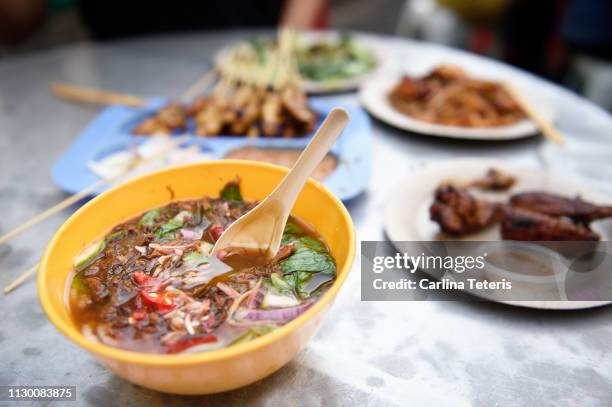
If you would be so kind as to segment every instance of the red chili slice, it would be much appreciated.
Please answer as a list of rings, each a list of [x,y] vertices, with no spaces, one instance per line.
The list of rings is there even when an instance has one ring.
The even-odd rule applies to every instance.
[[[153,291],[148,291],[143,288],[140,293],[143,300],[145,304],[151,307],[160,312],[165,313],[170,311],[175,308],[176,304],[175,304],[173,296],[169,293],[161,293]]]
[[[224,228],[221,226],[213,226],[210,231],[211,236],[215,242],[218,240],[224,231]]]
[[[135,272],[134,272],[133,276],[135,281],[139,284],[143,285],[152,279],[154,278],[144,273],[144,271],[140,270]]]
[[[177,353],[181,352],[193,346],[208,343],[213,343],[217,342],[217,337],[213,335],[203,335],[205,336],[192,337],[178,341],[176,344],[170,345],[165,348],[166,353],[170,354]]]

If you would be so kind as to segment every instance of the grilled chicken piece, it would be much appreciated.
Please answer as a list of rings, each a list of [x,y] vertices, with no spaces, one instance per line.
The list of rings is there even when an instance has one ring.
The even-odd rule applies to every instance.
[[[528,192],[512,196],[509,203],[514,207],[525,209],[555,217],[566,217],[586,225],[588,223],[597,219],[612,217],[612,206],[599,206],[583,200],[579,198],[569,198],[549,193],[541,192]]]
[[[171,129],[175,129],[182,130],[186,127],[187,115],[187,111],[184,106],[177,103],[171,103],[158,111],[157,117],[160,122]]]
[[[283,136],[287,137],[302,136],[314,130],[317,120],[317,114],[309,108],[307,96],[297,88],[289,88],[265,90],[246,84],[231,84],[222,82],[210,95],[199,97],[190,106],[183,106],[177,103],[171,103],[158,111],[154,116],[147,118],[134,129],[134,133],[140,135],[149,135],[159,133],[170,134],[175,130],[185,130],[188,118],[193,117],[196,125],[196,134],[200,136],[214,136],[223,134],[242,135],[253,137],[261,135],[272,137]]]
[[[172,132],[170,128],[162,123],[160,121],[157,117],[149,117],[142,121],[132,132],[136,135],[144,135],[165,134],[169,134]]]
[[[304,123],[312,122],[316,120],[316,114],[308,107],[308,100],[305,94],[296,88],[288,87],[283,90],[281,97],[283,105],[292,116],[297,120]]]
[[[197,128],[196,133],[201,136],[219,135],[221,131],[223,126],[222,116],[222,111],[216,104],[211,104],[206,107],[197,115],[195,119]]]
[[[254,89],[249,86],[242,86],[235,92],[231,100],[230,105],[232,109],[236,110],[240,110],[244,108],[254,97],[256,92]]]
[[[464,80],[468,79],[466,72],[458,66],[447,64],[442,64],[433,69],[424,79],[439,79],[445,81],[453,81]]]
[[[278,134],[282,119],[281,115],[282,111],[281,99],[279,95],[274,93],[268,93],[265,97],[262,109],[262,131],[265,136],[272,136]]]
[[[450,185],[440,185],[435,192],[435,201],[430,207],[430,218],[439,224],[442,230],[448,234],[458,236],[477,232],[490,226],[500,220],[502,214],[500,205],[477,199],[466,190]]]
[[[585,226],[576,224],[566,220],[549,216],[545,214],[534,212],[526,209],[513,207],[504,207],[502,211],[503,213],[503,218],[501,222],[501,231],[503,240],[536,241],[598,241],[600,237]]]
[[[502,172],[494,168],[490,168],[486,174],[483,178],[473,181],[470,185],[478,188],[483,190],[500,191],[505,191],[511,188],[516,182],[516,178],[508,174]]]
[[[195,116],[203,110],[210,102],[209,98],[204,96],[200,96],[195,99],[189,108],[188,115],[193,116]]]

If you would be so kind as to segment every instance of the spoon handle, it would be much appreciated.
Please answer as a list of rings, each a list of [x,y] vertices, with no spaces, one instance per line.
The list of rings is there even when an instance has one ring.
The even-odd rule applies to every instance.
[[[299,193],[310,176],[317,166],[330,150],[336,140],[345,128],[349,121],[349,116],[345,109],[339,108],[334,108],[328,115],[319,128],[290,171],[271,194],[270,199],[277,201],[282,205],[286,220],[296,200]]]

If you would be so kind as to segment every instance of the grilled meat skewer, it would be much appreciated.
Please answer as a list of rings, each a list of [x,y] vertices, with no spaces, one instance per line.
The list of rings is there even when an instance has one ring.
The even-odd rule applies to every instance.
[[[502,215],[501,206],[474,197],[467,190],[450,185],[440,185],[435,192],[435,200],[430,209],[430,218],[439,224],[442,230],[448,234],[458,236],[477,232],[486,228],[499,221]]]
[[[601,237],[583,225],[573,223],[569,221],[544,214],[521,208],[504,206],[503,211],[503,217],[501,223],[501,232],[503,240],[532,241],[598,241]]]
[[[517,208],[525,209],[555,217],[566,217],[586,225],[592,221],[603,218],[612,217],[612,206],[599,206],[583,200],[579,198],[569,198],[554,194],[542,192],[528,192],[512,196],[510,200],[510,205]]]

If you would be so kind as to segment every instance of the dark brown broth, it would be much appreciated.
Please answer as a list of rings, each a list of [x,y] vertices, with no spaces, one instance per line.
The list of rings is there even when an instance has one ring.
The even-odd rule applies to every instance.
[[[72,280],[69,297],[69,304],[74,322],[87,336],[113,346],[129,350],[154,353],[174,353],[189,341],[207,340],[211,335],[216,337],[210,348],[226,346],[252,332],[248,328],[228,326],[226,319],[231,306],[236,299],[231,293],[242,295],[262,284],[270,286],[272,272],[289,281],[295,274],[284,274],[286,270],[280,262],[292,256],[303,238],[313,239],[325,248],[324,255],[333,261],[319,235],[304,222],[292,216],[290,222],[294,230],[289,236],[289,243],[283,245],[279,253],[287,256],[266,263],[262,253],[251,251],[230,251],[231,255],[222,260],[230,266],[230,271],[217,275],[217,262],[210,258],[208,263],[195,266],[187,258],[194,253],[200,254],[203,241],[211,247],[220,232],[214,228],[225,228],[253,207],[256,203],[227,201],[219,198],[204,199],[175,202],[159,209],[160,213],[149,226],[141,225],[142,214],[115,227],[105,236],[105,240],[118,233],[120,237],[107,241],[103,250],[77,272]],[[315,272],[305,280],[296,282],[294,294],[301,304],[308,300],[300,291],[301,287],[310,287],[313,299],[319,292],[311,287],[321,280],[320,286],[334,279],[331,275],[319,276]],[[186,217],[181,228],[160,237],[159,232],[185,211],[191,212],[191,217]],[[181,230],[202,231],[201,240],[185,236]],[[197,323],[180,316],[182,310],[187,310],[185,315],[197,317]],[[208,281],[199,283],[198,277],[212,275]],[[193,331],[180,336],[189,323]],[[193,287],[188,284],[193,273],[196,282]],[[166,253],[170,248],[181,248],[180,254],[174,251]],[[175,336],[179,336],[179,341],[166,341]],[[172,309],[164,300],[175,304]],[[197,312],[192,312],[190,307],[197,308]],[[198,311],[207,308],[205,314]]]

